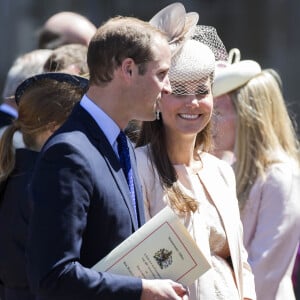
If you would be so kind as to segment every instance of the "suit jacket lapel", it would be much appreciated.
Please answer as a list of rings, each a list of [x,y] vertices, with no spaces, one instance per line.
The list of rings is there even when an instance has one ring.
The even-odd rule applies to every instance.
[[[102,130],[100,129],[98,125],[90,115],[79,105],[72,111],[76,114],[80,114],[80,117],[76,116],[76,120],[81,120],[81,121],[86,133],[90,139],[90,140],[102,155],[106,162],[111,172],[112,176],[116,182],[127,206],[130,214],[134,229],[134,230],[138,230],[138,224],[136,224],[135,217],[131,201],[131,198],[127,182],[118,158],[113,149]],[[134,169],[134,179],[136,184],[136,169]],[[137,194],[137,200],[142,198]],[[131,161],[133,161],[133,155],[131,155]],[[143,224],[141,219],[140,217],[140,223]],[[142,213],[138,215],[143,216]]]

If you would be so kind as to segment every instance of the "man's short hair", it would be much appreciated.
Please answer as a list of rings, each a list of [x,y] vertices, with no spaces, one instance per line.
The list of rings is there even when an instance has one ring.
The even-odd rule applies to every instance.
[[[139,65],[139,71],[142,75],[146,70],[146,64],[154,59],[152,48],[152,42],[154,37],[158,35],[165,39],[165,35],[148,23],[132,17],[120,17],[111,18],[99,28],[89,44],[87,59],[90,75],[90,83],[100,85],[106,84],[112,80],[114,71],[120,66],[125,58],[132,58],[137,65]]]

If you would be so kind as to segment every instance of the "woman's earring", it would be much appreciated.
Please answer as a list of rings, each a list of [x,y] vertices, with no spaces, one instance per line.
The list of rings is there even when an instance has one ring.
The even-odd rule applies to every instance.
[[[156,120],[160,120],[160,111],[158,110],[155,112],[156,116]]]

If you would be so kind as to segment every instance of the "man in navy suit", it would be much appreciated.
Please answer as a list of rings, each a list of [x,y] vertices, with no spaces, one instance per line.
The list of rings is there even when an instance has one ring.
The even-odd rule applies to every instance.
[[[167,73],[170,65],[171,54],[165,36],[147,23],[134,18],[117,17],[110,20],[100,27],[92,39],[88,51],[88,62],[90,74],[90,85],[86,94],[75,108],[67,121],[46,144],[40,155],[32,180],[31,193],[33,200],[33,211],[28,249],[28,273],[31,286],[39,300],[45,299],[84,300],[95,299],[108,300],[138,300],[187,299],[186,290],[181,284],[168,280],[148,280],[95,271],[90,268],[144,223],[143,202],[132,147],[128,141],[132,167],[136,210],[132,204],[130,191],[120,164],[116,140],[121,130],[124,130],[130,120],[151,120],[155,118],[156,103],[163,93],[170,93],[171,89]]]

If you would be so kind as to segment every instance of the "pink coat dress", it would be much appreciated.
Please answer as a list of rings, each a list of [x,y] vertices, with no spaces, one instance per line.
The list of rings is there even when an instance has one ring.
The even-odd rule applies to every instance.
[[[240,300],[244,298],[256,299],[253,274],[247,260],[247,253],[243,245],[242,229],[235,189],[235,179],[232,168],[226,163],[207,153],[202,153],[201,157],[203,164],[203,168],[196,172],[192,172],[189,168],[183,165],[175,165],[178,177],[180,188],[199,201],[199,209],[191,216],[181,219],[212,266],[210,270],[203,274],[190,288],[190,300]],[[136,153],[138,169],[141,180],[146,210],[146,219],[152,217],[168,204],[168,198],[160,183],[156,169],[153,169],[148,157],[147,147],[136,148]],[[226,259],[230,255],[233,268],[230,267]]]
[[[281,162],[272,164],[267,171],[266,179],[258,178],[254,184],[250,192],[249,197],[241,214],[241,217],[244,228],[244,244],[248,252],[250,264],[255,277],[256,292],[258,300],[291,300],[295,299],[291,277],[299,242],[300,232],[300,171],[295,161],[291,159],[282,153],[277,153],[275,157]]]

